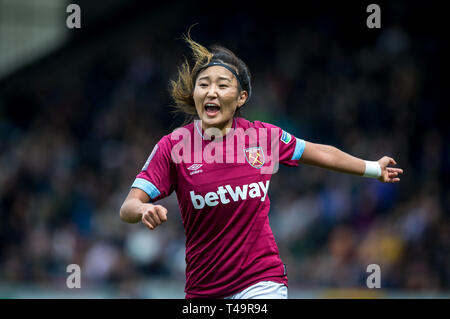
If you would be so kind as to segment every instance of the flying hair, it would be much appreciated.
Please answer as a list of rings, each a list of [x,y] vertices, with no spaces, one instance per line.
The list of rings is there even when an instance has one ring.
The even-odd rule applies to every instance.
[[[184,113],[187,117],[185,122],[190,122],[197,117],[197,113],[193,97],[193,93],[195,85],[196,78],[199,73],[212,62],[220,62],[235,70],[238,77],[238,81],[244,84],[242,88],[247,91],[249,98],[251,93],[250,73],[246,65],[231,51],[219,45],[214,45],[211,51],[202,45],[196,42],[190,37],[190,32],[194,25],[188,29],[187,35],[183,35],[182,38],[188,45],[192,52],[193,62],[193,68],[186,57],[183,62],[178,68],[178,75],[177,80],[170,80],[170,92],[175,105],[173,106],[176,112]],[[236,111],[238,115],[239,110]]]

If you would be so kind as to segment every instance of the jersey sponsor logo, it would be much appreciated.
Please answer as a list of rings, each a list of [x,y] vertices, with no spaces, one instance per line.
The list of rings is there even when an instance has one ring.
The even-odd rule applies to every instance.
[[[156,144],[148,158],[145,164],[142,168],[141,171],[143,171],[147,169],[149,164],[150,164],[151,161],[155,154],[158,149],[158,144]]]
[[[265,158],[264,153],[262,147],[253,147],[245,149],[244,150],[245,157],[248,163],[253,167],[259,169],[263,166],[265,162]]]
[[[288,144],[290,142],[292,137],[291,134],[287,133],[286,131],[282,130],[282,134],[280,140],[286,144]]]
[[[206,205],[212,207],[218,205],[219,203],[226,204],[230,203],[231,201],[236,202],[240,200],[245,200],[248,198],[256,198],[260,197],[262,202],[265,200],[268,190],[270,181],[268,179],[265,183],[261,182],[248,184],[241,186],[237,186],[233,189],[231,185],[219,186],[216,192],[209,192],[203,196],[199,194],[195,194],[195,191],[190,191],[190,195],[193,206],[196,209],[203,209]]]

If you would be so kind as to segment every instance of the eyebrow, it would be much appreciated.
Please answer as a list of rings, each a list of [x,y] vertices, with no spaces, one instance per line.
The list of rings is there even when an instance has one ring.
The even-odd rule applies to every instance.
[[[230,82],[232,82],[228,77],[220,76],[219,75],[219,80],[226,80]],[[208,76],[201,76],[203,77],[199,77],[198,80],[204,80],[204,79],[208,80],[211,78]]]

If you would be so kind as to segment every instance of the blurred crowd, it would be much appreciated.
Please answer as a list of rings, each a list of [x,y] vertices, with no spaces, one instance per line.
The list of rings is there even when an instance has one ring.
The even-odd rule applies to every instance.
[[[442,97],[433,88],[433,58],[439,49],[435,38],[415,35],[398,26],[385,27],[370,41],[355,43],[338,36],[331,20],[292,28],[280,36],[275,29],[262,34],[258,31],[256,18],[245,17],[234,32],[223,32],[218,40],[201,29],[203,24],[193,29],[192,37],[206,45],[221,41],[249,64],[255,95],[242,114],[249,119],[274,123],[297,137],[313,142],[332,145],[360,158],[376,160],[385,155],[393,157],[405,172],[398,184],[384,184],[375,180],[331,172],[316,167],[282,168],[273,176],[269,194],[272,204],[269,218],[283,261],[287,266],[290,286],[304,288],[337,288],[366,287],[367,265],[378,264],[381,270],[381,287],[386,289],[416,291],[448,291],[450,287],[449,137],[441,109]],[[38,72],[23,86],[0,96],[0,283],[57,285],[65,282],[67,264],[80,264],[85,285],[113,284],[133,295],[133,285],[144,278],[169,278],[184,282],[184,232],[175,193],[160,202],[168,208],[168,222],[151,232],[141,224],[126,224],[119,219],[119,209],[133,181],[157,141],[180,125],[183,119],[172,112],[167,82],[175,75],[183,53],[183,41],[161,37],[153,39],[144,32],[131,32],[85,55],[71,57],[76,68],[68,66],[55,77]],[[180,19],[180,34],[187,29]]]

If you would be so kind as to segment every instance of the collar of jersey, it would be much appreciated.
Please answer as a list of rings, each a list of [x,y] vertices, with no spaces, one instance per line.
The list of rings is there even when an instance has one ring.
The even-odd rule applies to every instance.
[[[200,136],[201,136],[203,140],[211,140],[206,133],[202,133],[203,131],[203,129],[198,127],[197,122],[198,121],[194,121],[194,125],[196,129],[196,130]],[[233,131],[234,132],[237,126],[236,118],[234,118],[233,125],[235,127],[232,127]],[[229,135],[231,133],[229,130],[225,136],[225,137]],[[217,138],[218,140],[222,140],[221,138]],[[223,139],[223,136],[222,137]]]

